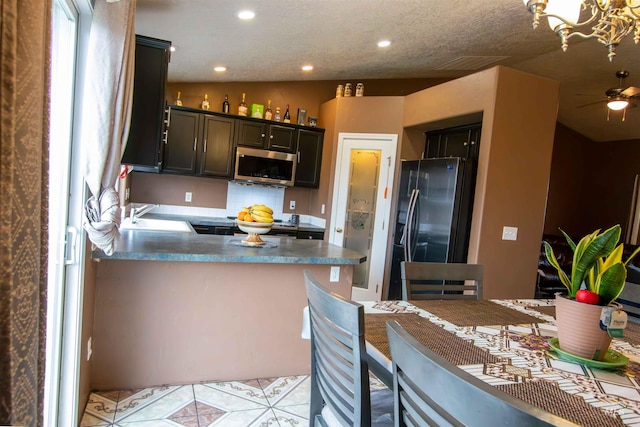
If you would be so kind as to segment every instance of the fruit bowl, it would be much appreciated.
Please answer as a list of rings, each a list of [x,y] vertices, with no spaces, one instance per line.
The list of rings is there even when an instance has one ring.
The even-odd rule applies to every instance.
[[[248,233],[248,237],[241,242],[250,245],[260,246],[266,243],[260,238],[260,234],[264,234],[270,231],[272,227],[273,223],[251,222],[236,220],[236,224],[241,231]]]

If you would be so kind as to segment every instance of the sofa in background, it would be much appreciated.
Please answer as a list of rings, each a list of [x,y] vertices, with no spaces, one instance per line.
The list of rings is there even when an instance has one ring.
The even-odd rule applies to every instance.
[[[622,304],[624,309],[628,314],[630,320],[636,321],[640,321],[640,253],[631,261],[627,267],[627,282],[623,291],[617,301]],[[541,246],[538,269],[535,298],[554,298],[556,293],[566,294],[567,290],[560,280],[557,271],[548,261],[545,256],[543,243],[541,241]],[[560,265],[564,272],[570,277],[573,254],[572,250],[562,235],[558,235],[544,234],[542,241],[548,242],[552,247]],[[623,259],[627,259],[637,247],[636,245],[625,245]]]

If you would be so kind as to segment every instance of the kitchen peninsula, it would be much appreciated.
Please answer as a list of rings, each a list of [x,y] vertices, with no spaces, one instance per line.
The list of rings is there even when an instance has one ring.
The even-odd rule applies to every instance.
[[[350,297],[353,266],[365,261],[365,257],[359,253],[318,240],[274,239],[262,238],[278,247],[253,248],[236,245],[241,236],[202,235],[190,232],[123,230],[117,241],[114,255],[108,257],[102,251],[93,251],[92,258],[99,262],[97,268],[93,346],[92,385],[98,389],[122,389],[215,380],[250,379],[309,373],[310,366],[309,341],[301,338],[302,312],[307,303],[302,270],[308,269],[335,293]],[[331,266],[339,266],[339,281],[330,283]]]

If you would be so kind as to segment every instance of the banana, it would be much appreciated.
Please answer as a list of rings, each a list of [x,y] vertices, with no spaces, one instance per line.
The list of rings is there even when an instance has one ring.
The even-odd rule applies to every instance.
[[[248,213],[250,210],[250,208],[244,207],[240,210],[243,212]]]
[[[250,213],[251,217],[257,222],[269,223],[273,222],[273,216],[270,214],[266,212],[258,210],[254,210],[252,209]]]
[[[267,206],[262,204],[256,204],[251,207],[254,211],[261,211],[266,212],[272,215],[273,214],[273,210]]]

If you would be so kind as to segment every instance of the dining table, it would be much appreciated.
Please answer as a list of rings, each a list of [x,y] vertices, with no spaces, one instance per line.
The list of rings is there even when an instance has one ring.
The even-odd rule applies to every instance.
[[[393,387],[393,368],[386,332],[386,322],[395,320],[417,340],[452,364],[493,386],[511,395],[579,425],[596,427],[633,425],[640,426],[640,324],[629,322],[622,338],[613,338],[609,351],[611,357],[602,362],[583,360],[564,353],[553,344],[557,334],[555,322],[555,299],[537,299],[495,300],[433,300],[362,302],[365,309],[365,334],[367,357],[371,373],[389,387]]]

